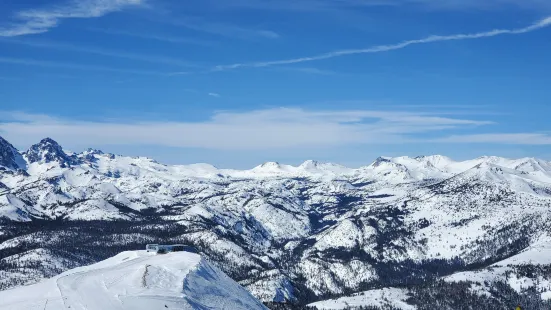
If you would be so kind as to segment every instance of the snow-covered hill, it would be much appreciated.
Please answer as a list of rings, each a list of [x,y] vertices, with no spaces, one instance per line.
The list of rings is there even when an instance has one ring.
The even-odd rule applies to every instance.
[[[246,310],[266,308],[248,292],[218,269],[196,254],[181,252],[158,255],[141,251],[121,252],[111,258],[89,266],[76,268],[37,284],[17,288],[0,292],[0,309],[12,310],[21,309],[69,309],[82,310],[129,309],[135,310],[166,309],[241,309]]]
[[[510,258],[551,237],[551,162],[532,158],[512,159],[485,157],[459,162],[443,156],[378,158],[371,165],[353,169],[334,164],[308,161],[298,166],[269,162],[248,170],[219,169],[207,164],[171,166],[162,164],[148,158],[119,156],[96,150],[68,154],[53,139],[45,139],[21,154],[5,140],[0,140],[0,290],[54,276],[67,269],[99,261],[124,250],[142,249],[145,243],[188,243],[195,246],[204,256],[263,301],[307,303],[377,288],[419,284],[456,273],[477,270]]]

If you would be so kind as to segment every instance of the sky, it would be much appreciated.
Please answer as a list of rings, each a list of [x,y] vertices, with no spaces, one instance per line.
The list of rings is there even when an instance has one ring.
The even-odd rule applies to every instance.
[[[79,152],[89,147],[127,156],[147,156],[168,164],[210,163],[222,168],[250,168],[267,161],[295,164],[311,159],[357,167],[371,163],[377,156],[411,156],[441,154],[460,160],[486,155],[510,157],[536,157],[551,161],[551,76],[551,1],[545,0],[191,0],[0,0],[0,134],[22,151],[46,136],[55,139],[66,149]]]

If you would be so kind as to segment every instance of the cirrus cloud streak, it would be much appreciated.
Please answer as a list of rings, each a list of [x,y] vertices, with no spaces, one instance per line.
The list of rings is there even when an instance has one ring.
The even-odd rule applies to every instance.
[[[503,35],[515,35],[528,33],[551,26],[551,16],[543,19],[526,27],[514,29],[498,29],[482,32],[466,34],[440,35],[433,35],[420,39],[410,40],[404,41],[400,43],[388,45],[381,45],[360,49],[352,49],[335,51],[323,54],[312,56],[270,61],[242,63],[237,63],[229,65],[220,65],[213,68],[212,71],[220,71],[229,70],[247,67],[267,67],[279,65],[287,65],[328,59],[359,54],[365,54],[386,52],[405,48],[414,45],[424,44],[447,41],[469,40],[493,37]]]
[[[123,9],[128,7],[144,5],[145,0],[74,0],[63,6],[52,7],[45,9],[33,9],[20,11],[15,14],[14,18],[15,22],[13,22],[7,26],[0,27],[0,37],[11,37],[32,34],[44,33],[57,26],[65,19],[88,18],[97,18]]]

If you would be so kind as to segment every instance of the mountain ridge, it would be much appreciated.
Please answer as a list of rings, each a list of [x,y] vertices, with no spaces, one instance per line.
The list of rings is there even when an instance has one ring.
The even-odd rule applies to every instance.
[[[481,163],[490,163],[516,170],[525,166],[532,167],[533,172],[541,171],[547,173],[551,172],[551,161],[530,157],[514,159],[494,156],[483,156],[472,160],[456,161],[446,156],[440,155],[425,155],[413,157],[406,156],[394,157],[378,157],[373,163],[356,168],[350,168],[339,164],[328,162],[321,162],[314,160],[307,160],[296,166],[274,162],[266,162],[250,169],[239,170],[235,169],[222,169],[206,163],[168,165],[159,164],[166,167],[178,167],[182,169],[197,170],[205,170],[214,176],[223,175],[241,177],[256,173],[260,176],[288,175],[329,174],[335,175],[344,174],[351,174],[387,165],[402,168],[409,171],[420,167],[411,167],[417,164],[427,165],[423,168],[438,170],[442,173],[456,173],[462,170],[464,171]],[[7,141],[0,136],[0,144],[9,147],[11,151],[22,156],[27,163],[23,165],[25,168],[28,164],[39,163],[57,163],[61,165],[76,165],[84,163],[90,163],[96,161],[96,156],[104,155],[112,159],[116,157],[137,160],[150,161],[157,164],[155,160],[145,157],[135,157],[116,155],[99,150],[91,149],[78,153],[67,154],[57,142],[50,138],[44,138],[39,143],[32,145],[26,152],[20,152]],[[0,165],[10,169],[26,169],[13,164],[9,165],[3,165],[1,160],[5,157],[0,156]]]

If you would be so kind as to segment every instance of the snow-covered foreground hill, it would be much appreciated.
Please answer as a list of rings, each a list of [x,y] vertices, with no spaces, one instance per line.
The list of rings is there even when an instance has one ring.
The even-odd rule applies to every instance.
[[[21,287],[0,292],[0,309],[12,310],[21,309],[33,309],[42,310],[55,309],[92,310],[121,309],[143,310],[158,309],[248,309],[267,309],[247,291],[219,270],[196,254],[180,252],[161,255],[151,254],[144,251],[130,251],[121,253],[111,258],[89,266],[76,268],[37,284]]]
[[[387,287],[432,285],[444,295],[455,283],[438,280],[456,273],[476,271],[506,260],[551,238],[551,162],[532,158],[512,159],[485,157],[459,162],[440,156],[379,158],[368,166],[352,169],[333,164],[308,161],[298,166],[266,163],[249,170],[220,169],[206,164],[179,166],[164,165],[148,158],[132,158],[91,150],[81,153],[67,153],[53,140],[46,138],[22,154],[5,140],[0,140],[0,290],[54,276],[71,268],[94,263],[126,250],[142,249],[145,243],[185,243],[195,246],[202,255],[264,302],[290,302],[304,304]],[[528,286],[542,290],[535,277],[549,267],[529,262],[518,271],[533,280]],[[499,280],[495,285],[503,294],[493,294],[491,298],[502,300],[515,294],[533,296],[532,292],[514,291],[514,282],[505,282],[507,292]]]

